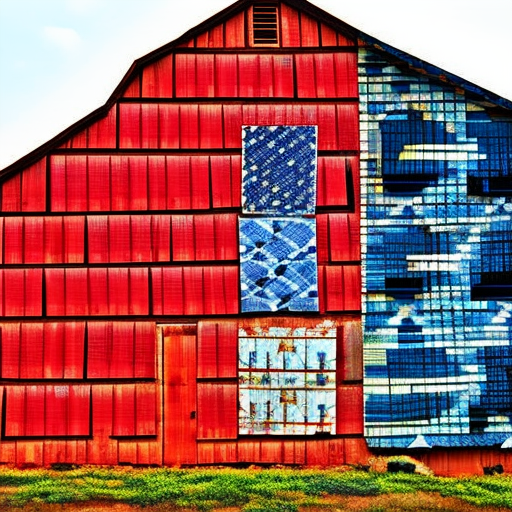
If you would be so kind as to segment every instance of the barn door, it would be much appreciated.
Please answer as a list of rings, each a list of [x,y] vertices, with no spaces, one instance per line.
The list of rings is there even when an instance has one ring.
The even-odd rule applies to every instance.
[[[197,375],[196,342],[197,326],[193,325],[168,325],[160,327],[163,345],[163,460],[165,465],[191,464],[197,464],[197,447],[196,443],[197,435],[197,384],[196,379]]]

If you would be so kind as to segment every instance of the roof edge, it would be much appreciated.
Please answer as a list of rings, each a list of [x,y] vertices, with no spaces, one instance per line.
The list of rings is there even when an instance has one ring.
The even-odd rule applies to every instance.
[[[186,41],[198,35],[251,6],[255,0],[239,0],[187,31],[176,39],[135,60],[118,85],[111,94],[105,104],[79,120],[48,141],[6,167],[0,171],[0,183],[7,179],[14,173],[35,163],[46,155],[50,151],[56,148],[71,136],[86,128],[87,124],[104,117],[122,95],[128,84],[134,79],[141,68],[165,55]],[[414,72],[420,72],[430,78],[445,84],[460,88],[474,96],[479,97],[495,106],[508,110],[512,116],[512,101],[502,97],[467,80],[379,40],[353,27],[326,11],[318,7],[307,0],[279,0],[284,4],[308,14],[338,31],[344,32],[356,40],[360,40],[377,52],[389,54],[405,64]]]

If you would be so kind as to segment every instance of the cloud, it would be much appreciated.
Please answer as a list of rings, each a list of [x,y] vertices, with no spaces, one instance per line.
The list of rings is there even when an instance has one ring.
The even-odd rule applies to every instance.
[[[67,51],[73,50],[79,46],[81,42],[81,37],[74,29],[54,26],[45,26],[43,29],[43,37],[51,43]]]

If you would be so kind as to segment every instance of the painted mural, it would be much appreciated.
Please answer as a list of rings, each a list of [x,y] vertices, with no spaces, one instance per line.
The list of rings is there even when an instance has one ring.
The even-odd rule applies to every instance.
[[[239,328],[239,399],[240,403],[239,430],[240,435],[299,435],[336,434],[336,326],[320,325],[316,328],[272,327],[250,331],[243,328]]]
[[[468,100],[460,90],[435,84],[424,76],[405,73],[370,51],[359,50],[361,145],[364,356],[365,386],[365,433],[370,447],[426,448],[436,446],[509,446],[512,438],[512,175],[512,123],[491,118],[482,107]]]
[[[248,217],[239,219],[241,302],[243,312],[304,311],[318,311],[318,275],[316,240],[316,218],[306,218],[305,214],[314,214],[316,205],[317,159],[317,126],[244,126],[242,132],[243,145],[242,160],[242,210]]]

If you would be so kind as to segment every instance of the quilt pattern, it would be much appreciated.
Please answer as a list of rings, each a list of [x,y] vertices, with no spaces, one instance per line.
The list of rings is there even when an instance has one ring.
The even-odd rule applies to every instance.
[[[426,448],[436,446],[512,446],[512,136],[512,123],[491,117],[483,107],[468,100],[461,91],[434,82],[425,77],[405,73],[370,51],[362,50],[359,55],[362,200],[364,290],[365,432],[369,446],[383,448]]]
[[[258,213],[269,215],[295,215],[314,214],[316,203],[317,149],[317,126],[245,126],[242,133],[243,141],[242,185],[242,203],[243,213],[253,214]]]
[[[269,327],[263,332],[248,332],[242,328],[239,331],[239,398],[240,402],[239,431],[241,435],[313,435],[319,433],[335,434],[336,416],[336,328],[323,325],[320,329]]]
[[[304,218],[240,218],[239,223],[241,272],[241,296],[242,312],[309,311],[318,311],[318,290],[316,244],[316,223],[314,219]]]

